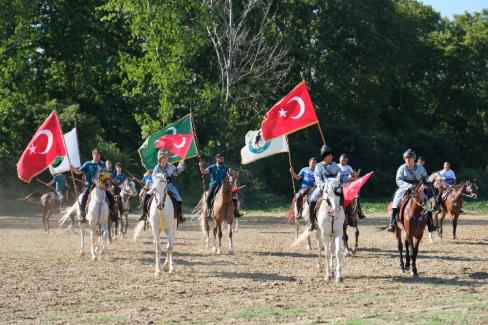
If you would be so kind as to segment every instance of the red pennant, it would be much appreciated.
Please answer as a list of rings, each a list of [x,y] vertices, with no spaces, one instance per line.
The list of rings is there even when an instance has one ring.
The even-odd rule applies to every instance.
[[[343,206],[346,207],[356,198],[358,193],[362,187],[373,174],[373,172],[370,172],[364,176],[348,184],[343,187],[344,198],[344,202]]]
[[[155,144],[156,148],[164,149],[170,152],[174,155],[184,158],[186,155],[191,144],[193,140],[193,134],[168,134],[161,137],[157,140]]]
[[[304,81],[298,85],[287,95],[273,106],[266,114],[261,126],[263,137],[266,140],[294,132],[318,122],[318,120],[305,82]]]
[[[26,182],[30,182],[32,178],[40,173],[47,168],[50,164],[54,162],[59,155],[61,157],[66,155],[66,149],[64,144],[62,132],[56,112],[52,112],[37,131],[20,158],[17,164],[17,172],[20,179]]]

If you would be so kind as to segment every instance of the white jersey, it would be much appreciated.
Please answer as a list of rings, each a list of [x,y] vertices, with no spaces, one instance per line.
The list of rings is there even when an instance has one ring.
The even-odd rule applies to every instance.
[[[353,170],[351,166],[346,164],[347,165],[338,164],[339,167],[341,172],[341,176],[342,184],[344,184],[348,182]]]
[[[447,184],[452,185],[456,183],[456,177],[454,171],[450,169],[446,171],[446,170],[442,169],[439,173],[445,180]]]

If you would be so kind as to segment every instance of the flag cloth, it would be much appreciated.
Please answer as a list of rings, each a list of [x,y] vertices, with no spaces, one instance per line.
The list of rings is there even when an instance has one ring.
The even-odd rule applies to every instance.
[[[64,141],[67,151],[67,155],[63,156],[58,156],[54,162],[49,165],[49,170],[52,175],[65,172],[70,170],[70,162],[74,167],[79,168],[81,165],[76,128],[74,128],[69,132],[63,135]],[[69,156],[69,161],[68,158],[68,154]]]
[[[159,150],[156,146],[157,141],[163,136],[167,134],[193,134],[192,120],[190,114],[189,114],[179,120],[169,125],[147,138],[138,150],[142,164],[147,171],[154,168],[158,162],[157,159],[157,151]],[[184,158],[191,158],[197,156],[198,153],[194,138],[193,138],[185,157],[174,155],[170,155],[169,160],[170,163],[176,162]]]
[[[156,147],[164,149],[168,151],[174,155],[181,157],[186,157],[188,151],[193,140],[193,134],[166,134],[159,139],[156,143]]]
[[[46,169],[51,163],[55,161],[57,157],[62,157],[66,155],[66,149],[63,140],[62,132],[56,112],[52,112],[36,132],[17,163],[17,173],[19,178],[26,182],[30,182],[31,179]]]
[[[346,207],[356,198],[358,193],[362,187],[373,174],[373,172],[371,172],[348,184],[343,187],[344,199],[344,201],[343,206]]]
[[[318,122],[318,120],[305,82],[303,81],[298,85],[287,95],[275,104],[266,114],[261,126],[262,133],[265,140],[267,140],[294,132]]]
[[[262,158],[268,157],[275,154],[283,152],[288,152],[289,148],[285,136],[282,136],[266,141],[263,139],[261,130],[256,131],[250,131],[246,133],[245,140],[245,146],[241,150],[241,164],[247,164]]]

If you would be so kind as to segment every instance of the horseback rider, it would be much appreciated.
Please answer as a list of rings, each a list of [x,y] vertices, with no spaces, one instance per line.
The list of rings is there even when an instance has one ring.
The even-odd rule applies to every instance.
[[[55,174],[51,182],[48,183],[49,186],[55,185],[55,190],[56,198],[58,202],[62,202],[64,198],[64,192],[65,192],[67,187],[68,187],[67,179],[62,173],[58,173],[56,174]]]
[[[426,168],[425,166],[426,162],[426,161],[424,157],[423,156],[419,156],[417,160],[417,164],[422,165],[420,166],[424,167],[425,170]]]
[[[105,163],[105,171],[111,174],[113,178],[116,174],[116,172],[113,168],[113,164],[111,160],[106,160]]]
[[[113,175],[113,180],[115,184],[115,185],[120,187],[122,184],[127,178],[127,177],[123,172],[123,167],[122,163],[118,162],[116,164],[116,169],[114,174]]]
[[[408,149],[403,155],[404,163],[398,169],[396,175],[396,181],[398,188],[394,195],[390,218],[390,224],[386,231],[390,232],[394,232],[396,227],[396,220],[403,197],[408,190],[415,188],[418,183],[423,177],[427,178],[427,171],[419,164],[415,164],[416,154],[412,149]],[[429,232],[433,232],[436,228],[433,222],[431,213],[428,213],[427,222]]]
[[[447,162],[444,162],[443,168],[440,172],[439,170],[439,175],[443,177],[447,185],[450,186],[454,185],[456,182],[456,177],[455,172],[451,169],[449,168],[451,167],[450,162],[446,161]]]
[[[316,187],[309,199],[309,215],[310,223],[308,229],[310,231],[314,231],[317,227],[317,220],[315,208],[318,200],[322,197],[323,191],[329,179],[336,178],[341,180],[341,175],[339,166],[333,161],[333,149],[326,145],[321,146],[321,153],[322,161],[316,165],[314,173]]]
[[[183,223],[185,220],[183,216],[182,209],[182,199],[179,193],[176,188],[172,182],[172,178],[178,176],[184,169],[184,160],[180,161],[177,168],[172,164],[168,162],[169,154],[167,150],[160,149],[157,154],[158,162],[153,171],[153,175],[160,174],[165,174],[167,181],[167,188],[168,192],[173,198],[176,202],[176,206],[175,206],[177,218],[179,223]],[[145,195],[142,207],[142,214],[138,221],[146,220],[148,211],[147,203],[152,194],[151,189]],[[151,181],[152,183],[152,176]]]
[[[293,168],[294,167],[290,167],[290,172],[295,180],[302,180],[300,190],[296,193],[295,198],[295,203],[297,211],[297,220],[302,219],[302,213],[303,199],[310,191],[314,187],[315,183],[314,173],[315,167],[317,163],[317,158],[313,157],[309,159],[309,167],[303,167],[297,175]]]
[[[343,186],[351,181],[351,177],[354,171],[352,167],[348,164],[348,156],[345,154],[341,154],[338,165],[341,171],[341,179]],[[361,208],[360,202],[358,196],[356,205],[357,203],[358,217],[362,219],[366,217],[363,212]]]
[[[139,208],[142,208],[142,206],[145,196],[147,192],[151,188],[153,180],[152,179],[152,170],[149,170],[144,173],[142,180],[134,177],[130,179],[141,185],[142,187],[139,193],[139,197],[140,201]]]
[[[210,174],[210,178],[209,187],[206,197],[206,201],[207,213],[206,218],[210,219],[212,214],[211,208],[213,204],[213,200],[222,182],[228,174],[230,170],[224,163],[224,155],[219,153],[215,157],[216,163],[209,166],[205,169],[203,160],[199,161],[200,174],[205,175]],[[237,200],[238,200],[237,196],[233,195],[234,211],[234,217],[238,218],[242,216],[239,211],[238,204]]]
[[[92,149],[92,161],[86,161],[79,169],[71,165],[70,166],[71,171],[77,174],[83,174],[85,179],[85,183],[81,197],[80,207],[81,213],[80,220],[81,224],[86,222],[86,212],[85,210],[89,194],[93,187],[93,179],[99,170],[102,171],[106,171],[106,166],[101,160],[101,151],[98,149]],[[106,195],[108,202],[110,212],[113,220],[117,218],[115,211],[115,199],[110,191],[106,190]]]

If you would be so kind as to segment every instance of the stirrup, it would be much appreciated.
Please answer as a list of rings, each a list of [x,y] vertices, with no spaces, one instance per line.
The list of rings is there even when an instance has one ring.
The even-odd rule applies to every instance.
[[[396,228],[396,225],[394,224],[390,224],[386,230],[389,232],[395,232]]]

